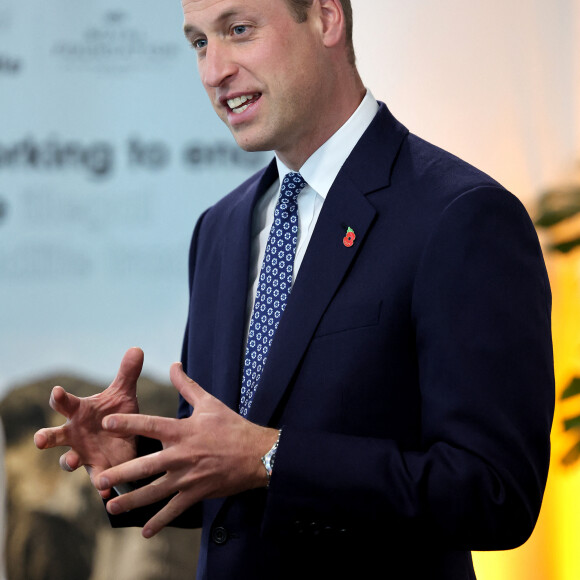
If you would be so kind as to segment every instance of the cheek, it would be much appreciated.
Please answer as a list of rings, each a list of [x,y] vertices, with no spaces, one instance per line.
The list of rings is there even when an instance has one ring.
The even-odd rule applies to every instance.
[[[218,116],[223,117],[224,115],[223,107],[221,107],[217,101],[216,96],[215,90],[210,87],[204,87],[207,95],[214,110],[218,115]]]

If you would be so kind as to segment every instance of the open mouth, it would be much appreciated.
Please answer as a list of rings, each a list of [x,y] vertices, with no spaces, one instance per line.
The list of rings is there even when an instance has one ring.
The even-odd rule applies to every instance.
[[[227,99],[227,104],[230,110],[235,114],[240,114],[244,112],[253,102],[260,98],[261,94],[253,94],[251,95],[244,95],[236,97],[232,99]]]

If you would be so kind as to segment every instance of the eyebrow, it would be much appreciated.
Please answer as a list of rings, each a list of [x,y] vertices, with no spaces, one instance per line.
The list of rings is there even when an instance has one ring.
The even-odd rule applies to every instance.
[[[239,14],[240,10],[236,8],[228,10],[219,15],[215,22],[216,25],[222,26],[224,22]],[[190,41],[195,36],[198,34],[202,34],[202,31],[193,25],[189,24],[184,24],[183,29],[185,37]]]

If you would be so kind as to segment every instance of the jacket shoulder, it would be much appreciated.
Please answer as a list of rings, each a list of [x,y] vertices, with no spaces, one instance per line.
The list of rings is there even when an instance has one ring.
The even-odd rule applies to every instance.
[[[413,186],[422,185],[433,194],[437,194],[449,197],[457,196],[471,189],[485,187],[507,191],[502,185],[486,173],[453,154],[419,137],[410,132],[401,149],[399,158],[398,171],[405,174],[407,179],[412,180]]]

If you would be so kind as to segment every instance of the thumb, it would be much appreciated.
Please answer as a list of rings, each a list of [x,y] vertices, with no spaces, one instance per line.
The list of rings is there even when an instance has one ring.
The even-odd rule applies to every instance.
[[[199,403],[202,397],[208,395],[206,391],[198,384],[187,376],[183,370],[182,364],[178,362],[171,364],[170,371],[170,380],[185,400],[194,407]]]
[[[119,370],[114,380],[111,384],[111,387],[116,390],[121,390],[130,395],[136,394],[137,381],[141,373],[144,360],[144,353],[140,348],[134,347],[126,351],[121,362]]]

